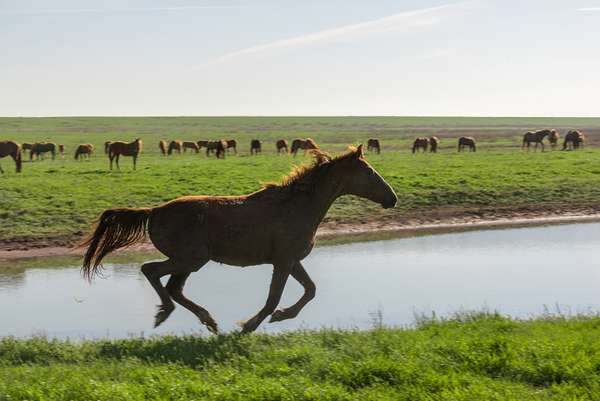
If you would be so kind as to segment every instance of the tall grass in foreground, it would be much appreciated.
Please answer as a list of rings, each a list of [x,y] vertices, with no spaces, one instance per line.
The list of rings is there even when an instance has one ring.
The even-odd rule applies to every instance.
[[[229,335],[210,337],[161,337],[146,339],[87,341],[76,343],[37,338],[22,340],[7,338],[0,341],[0,400],[378,400],[600,400],[600,317],[545,317],[527,321],[514,320],[492,313],[471,313],[444,320],[433,318],[421,319],[415,328],[407,329],[380,328],[369,331],[302,331],[276,335]]]

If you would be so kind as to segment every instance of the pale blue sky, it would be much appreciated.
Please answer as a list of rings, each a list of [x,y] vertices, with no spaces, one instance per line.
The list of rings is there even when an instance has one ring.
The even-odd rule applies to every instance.
[[[600,0],[480,0],[461,2],[442,1],[242,0],[66,1],[0,0],[0,116],[108,115],[417,115],[600,116]]]

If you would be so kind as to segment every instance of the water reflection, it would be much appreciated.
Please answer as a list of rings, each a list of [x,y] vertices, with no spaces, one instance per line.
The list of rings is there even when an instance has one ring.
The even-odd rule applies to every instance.
[[[260,326],[262,330],[272,331],[309,327],[369,327],[372,323],[371,313],[380,310],[385,324],[404,324],[412,322],[414,313],[435,311],[441,315],[463,309],[480,309],[486,306],[514,316],[524,317],[543,312],[544,305],[559,304],[573,312],[600,309],[600,265],[596,257],[600,224],[578,224],[549,227],[460,233],[318,248],[305,260],[305,265],[317,285],[317,296],[295,320]],[[43,334],[60,337],[121,337],[133,334],[206,332],[193,315],[182,308],[177,308],[169,320],[156,330],[151,329],[158,298],[139,271],[139,263],[108,264],[104,277],[90,286],[81,277],[74,263],[55,268],[2,267],[0,274],[0,335],[19,335]],[[234,268],[211,263],[190,277],[186,290],[187,295],[210,310],[224,331],[238,329],[234,322],[250,317],[264,304],[271,274],[271,267]],[[302,288],[290,279],[281,304],[287,307],[301,296]]]

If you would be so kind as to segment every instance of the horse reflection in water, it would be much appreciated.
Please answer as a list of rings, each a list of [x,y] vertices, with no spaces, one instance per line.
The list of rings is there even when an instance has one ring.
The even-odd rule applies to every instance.
[[[242,333],[253,332],[267,316],[271,315],[271,322],[294,318],[315,295],[315,285],[300,262],[311,252],[314,245],[317,228],[334,201],[342,195],[356,195],[380,204],[385,208],[392,208],[398,200],[394,191],[363,157],[363,145],[335,158],[319,150],[313,151],[315,159],[312,165],[295,168],[280,184],[268,184],[256,192],[241,196],[189,196],[178,198],[156,208],[122,209],[105,210],[100,217],[94,232],[83,245],[88,247],[84,257],[82,272],[89,280],[98,273],[102,259],[112,251],[130,245],[143,239],[147,230],[153,245],[169,259],[164,261],[145,263],[141,269],[162,301],[155,319],[155,327],[165,321],[174,309],[174,301],[194,313],[211,332],[217,333],[217,324],[208,311],[185,297],[182,291],[188,277],[211,260],[221,263],[238,266],[273,264],[273,270],[269,293],[264,307],[254,316],[242,324]],[[285,284],[290,275],[304,287],[304,294],[293,306],[277,310]],[[165,287],[161,284],[160,277],[171,275]]]

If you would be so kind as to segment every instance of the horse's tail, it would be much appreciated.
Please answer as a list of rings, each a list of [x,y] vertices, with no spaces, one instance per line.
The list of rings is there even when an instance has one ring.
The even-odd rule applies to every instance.
[[[88,248],[84,256],[82,271],[83,276],[90,281],[96,275],[101,267],[101,263],[103,258],[110,253],[120,248],[126,247],[142,240],[145,236],[147,226],[152,210],[151,208],[140,208],[138,209],[128,208],[105,210],[97,220],[96,227],[93,234],[83,242],[80,246]]]

